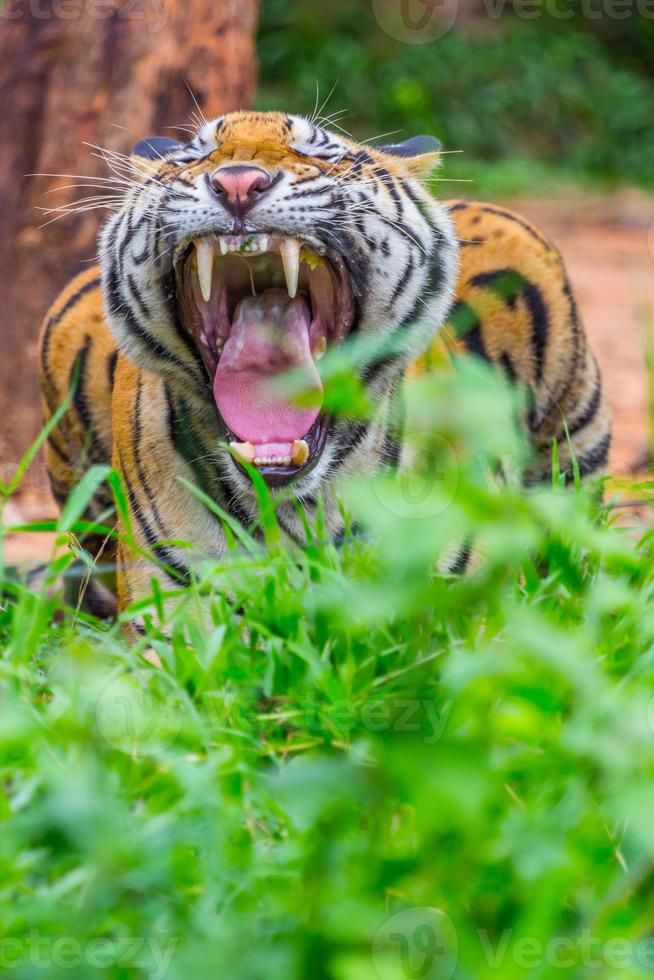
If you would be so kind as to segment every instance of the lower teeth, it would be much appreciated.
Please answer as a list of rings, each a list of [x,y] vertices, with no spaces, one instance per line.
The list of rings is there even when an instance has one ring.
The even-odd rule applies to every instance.
[[[262,457],[256,456],[256,446],[250,442],[230,442],[229,447],[233,454],[246,462],[256,466],[269,465],[287,466],[304,464],[309,456],[309,448],[306,440],[294,440],[291,445],[291,455],[282,457]]]

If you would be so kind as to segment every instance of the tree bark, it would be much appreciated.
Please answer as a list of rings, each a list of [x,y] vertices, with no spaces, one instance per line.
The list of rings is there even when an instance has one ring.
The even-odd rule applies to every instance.
[[[105,163],[87,143],[126,153],[142,137],[152,135],[184,136],[175,126],[191,126],[199,108],[207,117],[250,104],[255,85],[254,40],[258,0],[9,0],[0,6],[0,256],[0,479],[6,479],[41,426],[41,416],[35,362],[36,341],[40,322],[51,302],[70,277],[94,259],[96,234],[104,212],[95,210],[49,223],[38,207],[59,206],[99,192],[65,188],[76,181],[64,177],[26,176],[32,174],[110,175]]]

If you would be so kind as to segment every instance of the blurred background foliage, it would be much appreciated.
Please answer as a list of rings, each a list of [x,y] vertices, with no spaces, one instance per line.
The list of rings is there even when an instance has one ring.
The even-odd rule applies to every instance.
[[[654,128],[652,124],[654,101],[654,13],[638,17],[635,6],[621,12],[609,2],[552,0],[541,6],[510,7],[484,0],[460,0],[453,27],[431,43],[410,44],[395,40],[380,27],[372,5],[333,0],[320,8],[287,0],[263,0],[258,43],[260,66],[259,107],[311,113],[307,98],[320,80],[320,102],[336,87],[323,114],[346,108],[347,114],[335,120],[359,139],[399,130],[398,139],[420,132],[437,134],[446,149],[463,151],[446,159],[446,174],[453,178],[471,179],[486,192],[541,192],[560,179],[603,186],[627,183],[654,186]]]

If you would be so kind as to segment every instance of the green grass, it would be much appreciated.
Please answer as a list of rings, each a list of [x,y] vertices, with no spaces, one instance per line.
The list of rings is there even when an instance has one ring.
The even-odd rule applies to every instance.
[[[550,487],[525,493],[494,480],[497,461],[519,463],[525,453],[510,423],[511,396],[473,362],[454,374],[416,384],[409,396],[409,416],[418,446],[416,474],[399,480],[362,478],[343,489],[343,506],[361,528],[338,549],[326,541],[319,523],[306,549],[282,548],[269,500],[263,510],[267,544],[241,531],[222,562],[208,562],[168,623],[162,621],[162,596],[147,604],[148,636],[130,649],[116,624],[105,626],[66,609],[52,583],[71,559],[55,559],[42,586],[31,589],[4,571],[0,673],[0,904],[2,973],[20,977],[315,978],[355,980],[374,978],[646,977],[654,964],[651,916],[654,875],[654,699],[652,535],[613,526],[611,506],[599,508],[591,491]],[[485,561],[473,576],[457,580],[434,571],[440,553],[473,531]],[[82,492],[58,528],[80,530]],[[211,610],[211,627],[200,630],[193,612],[201,595]],[[160,669],[143,657],[148,650],[158,653]]]

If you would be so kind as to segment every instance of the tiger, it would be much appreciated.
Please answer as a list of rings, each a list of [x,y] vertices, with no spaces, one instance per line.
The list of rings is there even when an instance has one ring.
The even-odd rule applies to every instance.
[[[89,537],[84,546],[117,571],[98,604],[121,610],[151,595],[155,578],[164,590],[189,584],[202,557],[220,558],[227,546],[222,515],[250,529],[260,515],[251,469],[255,469],[268,486],[282,533],[291,541],[303,542],[306,527],[297,503],[310,524],[320,503],[329,536],[336,541],[345,529],[337,488],[349,475],[405,466],[405,444],[395,422],[403,385],[443,335],[454,357],[466,352],[482,358],[530,395],[530,407],[522,423],[533,451],[532,479],[545,480],[551,471],[552,443],[558,440],[561,472],[592,478],[604,472],[612,427],[597,362],[587,341],[561,255],[540,229],[522,216],[494,203],[436,199],[429,180],[442,155],[438,139],[421,136],[382,146],[359,142],[305,117],[279,112],[236,111],[202,124],[186,142],[156,136],[140,141],[121,170],[123,197],[98,234],[98,264],[75,277],[46,315],[40,337],[40,376],[46,418],[51,420],[70,392],[69,405],[45,440],[46,463],[54,498],[62,506],[91,464],[111,464],[123,482],[126,512],[118,515],[117,541]],[[323,412],[319,358],[353,337],[375,339],[377,354],[355,369],[373,411],[363,419]],[[89,506],[87,518],[95,522],[112,507],[107,490],[100,488]],[[289,373],[302,378],[304,398],[293,397],[278,381]],[[471,549],[464,545],[451,560],[452,571],[465,572]]]

